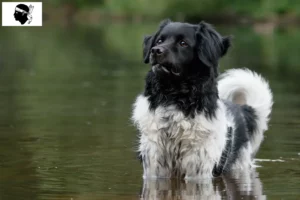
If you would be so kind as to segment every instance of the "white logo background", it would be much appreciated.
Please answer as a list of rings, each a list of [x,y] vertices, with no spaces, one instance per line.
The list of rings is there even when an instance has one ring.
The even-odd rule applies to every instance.
[[[42,26],[42,2],[2,2],[2,26]],[[32,20],[30,24],[28,24],[28,21],[24,24],[23,25],[18,21],[15,20],[14,15],[15,9],[18,4],[24,4],[28,6],[29,7],[30,5],[34,6],[33,10],[31,14],[32,16]]]

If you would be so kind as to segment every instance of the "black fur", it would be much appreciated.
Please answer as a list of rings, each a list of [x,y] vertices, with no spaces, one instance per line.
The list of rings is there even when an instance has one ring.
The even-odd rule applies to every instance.
[[[213,117],[217,106],[217,101],[218,97],[216,84],[214,79],[208,79],[202,80],[201,78],[193,77],[189,79],[178,82],[169,80],[165,80],[158,77],[151,71],[147,75],[146,81],[146,85],[144,95],[149,97],[150,105],[150,109],[155,110],[159,106],[163,106],[176,105],[178,109],[182,111],[186,116],[194,117],[197,111],[198,112],[204,111],[208,117]]]
[[[202,22],[198,24],[194,24],[174,22],[170,20],[165,20],[160,23],[157,32],[144,38],[143,50],[144,62],[152,67],[147,74],[144,94],[148,99],[150,103],[150,109],[154,111],[159,106],[167,107],[171,105],[176,106],[179,111],[183,112],[186,117],[194,118],[197,113],[204,112],[207,118],[215,117],[215,112],[217,108],[218,95],[217,84],[218,70],[219,60],[227,53],[231,43],[231,36],[222,36],[209,24]],[[230,102],[224,102],[227,107],[227,112],[234,117],[234,127],[228,127],[228,142],[220,160],[213,170],[213,175],[218,176],[227,171],[236,160],[242,147],[249,141],[253,133],[257,128],[255,111],[251,107],[244,105],[237,105]],[[163,160],[158,162],[161,166],[168,167],[166,162]],[[149,160],[145,161],[147,165]]]
[[[159,105],[163,106],[174,105],[187,116],[194,117],[196,113],[204,111],[208,117],[213,117],[217,106],[216,104],[218,97],[216,78],[218,74],[218,60],[225,55],[230,45],[230,37],[223,37],[208,24],[204,22],[195,25],[193,24],[173,22],[167,19],[160,23],[158,31],[151,36],[146,36],[144,40],[144,45],[143,54],[145,63],[151,63],[151,66],[155,66],[157,70],[150,70],[147,75],[144,95],[149,97],[151,109],[156,109]],[[159,60],[151,52],[152,47],[158,47],[162,48],[167,52],[165,56]],[[183,40],[189,43],[187,47],[178,46],[178,42]],[[169,73],[162,70],[163,66]],[[156,44],[161,39],[163,43]]]
[[[157,37],[162,29],[168,24],[172,21],[170,19],[166,19],[162,21],[159,26],[159,30],[153,35],[149,35],[144,37],[144,42],[143,51],[144,61],[146,64],[149,63],[149,59],[151,51],[151,49],[154,45],[155,40],[156,42]]]
[[[228,50],[231,45],[231,36],[223,37],[217,32],[215,31],[211,25],[204,22],[200,22],[196,35],[199,47],[198,52],[199,59],[206,65],[211,67],[215,69],[215,74],[217,77],[218,73],[218,68],[217,68],[219,59],[220,58],[226,54]]]
[[[257,117],[255,113],[255,110],[251,107],[247,105],[242,105],[241,108],[244,115],[248,130],[248,131],[250,135],[254,133],[255,133],[256,129],[257,131],[257,126],[256,121]]]
[[[238,105],[227,101],[223,101],[227,107],[228,113],[234,117],[235,129],[233,132],[232,127],[229,127],[228,138],[229,139],[227,142],[226,147],[219,162],[218,166],[216,166],[213,172],[215,176],[219,176],[222,173],[226,173],[227,171],[236,160],[238,158],[241,148],[245,146],[245,145],[250,139],[253,133],[257,129],[256,119],[256,115],[254,109],[249,106],[245,105]]]

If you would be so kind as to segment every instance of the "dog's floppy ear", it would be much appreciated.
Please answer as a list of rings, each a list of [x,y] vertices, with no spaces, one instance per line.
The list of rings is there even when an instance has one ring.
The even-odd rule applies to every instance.
[[[146,36],[144,37],[143,46],[143,51],[144,63],[149,63],[150,53],[156,39],[160,32],[165,26],[171,22],[171,20],[169,19],[165,19],[160,22],[158,31],[155,34]]]
[[[228,50],[231,45],[231,36],[222,37],[211,25],[203,21],[199,23],[199,24],[196,31],[196,37],[198,44],[198,56],[201,61],[206,65],[212,67],[217,67],[218,65],[218,60],[227,53]]]

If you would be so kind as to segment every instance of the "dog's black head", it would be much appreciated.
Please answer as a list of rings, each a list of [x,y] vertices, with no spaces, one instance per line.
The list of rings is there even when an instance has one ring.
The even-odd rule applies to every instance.
[[[202,74],[202,76],[212,76],[216,77],[218,74],[218,63],[220,58],[226,54],[228,49],[230,46],[230,41],[231,37],[223,37],[210,25],[204,22],[202,22],[196,25],[187,23],[173,22],[168,19],[163,21],[162,21],[157,32],[150,36],[146,36],[144,39],[144,48],[143,50],[144,62],[152,64],[152,71],[156,74],[162,76],[169,76],[175,78],[187,78],[192,75]]]

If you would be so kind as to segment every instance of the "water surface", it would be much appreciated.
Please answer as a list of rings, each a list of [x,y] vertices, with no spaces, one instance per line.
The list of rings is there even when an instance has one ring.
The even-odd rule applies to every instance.
[[[202,183],[186,183],[176,180],[142,181],[142,168],[135,156],[137,133],[130,121],[132,104],[137,94],[143,90],[144,76],[149,68],[142,63],[142,35],[154,32],[155,24],[117,24],[106,27],[102,26],[75,26],[71,27],[47,26],[42,28],[2,29],[0,35],[0,173],[0,199],[18,200],[23,199],[102,199],[222,199],[300,199],[300,87],[299,80],[300,74],[299,55],[300,29],[290,28],[264,32],[252,27],[217,27],[224,34],[233,34],[235,38],[233,47],[221,63],[221,72],[229,68],[248,67],[260,73],[269,80],[274,94],[275,102],[269,129],[265,134],[265,139],[257,156],[257,168],[251,172],[237,173],[230,177],[217,178],[212,184]]]

